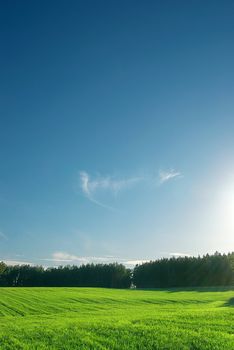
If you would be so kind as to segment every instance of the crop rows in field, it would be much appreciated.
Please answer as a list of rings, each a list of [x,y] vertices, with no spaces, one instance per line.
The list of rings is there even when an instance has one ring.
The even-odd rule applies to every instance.
[[[90,349],[157,349],[190,350],[194,349],[219,350],[229,350],[234,349],[234,314],[233,301],[234,293],[232,288],[185,290],[120,290],[85,288],[1,288],[0,313],[0,349]]]

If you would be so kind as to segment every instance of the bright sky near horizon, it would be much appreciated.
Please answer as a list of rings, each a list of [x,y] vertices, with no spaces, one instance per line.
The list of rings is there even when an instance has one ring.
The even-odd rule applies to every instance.
[[[193,255],[234,250],[234,1],[113,0],[63,1],[19,1],[1,2],[0,9],[1,70],[0,89],[0,259],[10,263],[23,262],[46,265],[118,261],[130,265],[139,261],[175,255]]]

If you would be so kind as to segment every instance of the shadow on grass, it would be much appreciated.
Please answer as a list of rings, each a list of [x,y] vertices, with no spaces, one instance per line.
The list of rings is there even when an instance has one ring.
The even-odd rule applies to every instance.
[[[234,307],[234,297],[232,298],[230,298],[224,305],[224,306],[229,307]]]
[[[234,286],[218,286],[214,287],[186,287],[168,288],[137,288],[132,290],[153,291],[164,291],[170,293],[187,292],[191,291],[192,292],[217,292],[234,291]],[[234,297],[233,300],[232,302],[234,303]],[[234,306],[234,304],[233,305],[231,306]]]

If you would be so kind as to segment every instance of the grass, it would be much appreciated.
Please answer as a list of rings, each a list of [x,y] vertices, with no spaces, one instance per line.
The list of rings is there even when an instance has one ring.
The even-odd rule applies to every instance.
[[[175,350],[234,350],[234,289],[220,288],[185,290],[118,290],[87,288],[0,288],[0,349],[6,350],[20,349],[35,350],[44,349],[48,350],[59,349],[99,350],[103,349],[124,350],[131,349],[148,350],[152,349]]]

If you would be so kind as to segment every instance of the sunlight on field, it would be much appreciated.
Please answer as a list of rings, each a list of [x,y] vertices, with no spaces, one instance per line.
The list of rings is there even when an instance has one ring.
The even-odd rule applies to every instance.
[[[233,289],[211,288],[191,290],[168,290],[162,291],[120,290],[85,288],[1,288],[0,315],[0,349],[113,349],[154,349],[189,350],[193,349],[226,350],[234,349],[234,328]]]

